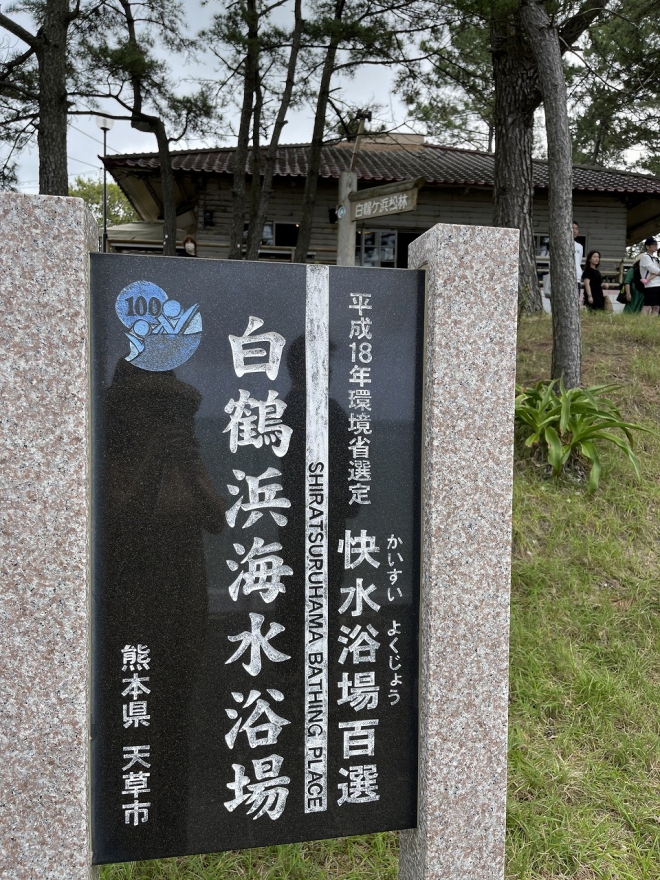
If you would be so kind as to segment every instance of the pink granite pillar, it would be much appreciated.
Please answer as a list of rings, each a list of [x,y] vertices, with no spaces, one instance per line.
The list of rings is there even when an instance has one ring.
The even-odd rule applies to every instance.
[[[506,789],[509,608],[513,417],[515,374],[518,230],[437,225],[409,246],[409,266],[428,269],[427,339],[423,479],[423,561],[421,606],[420,735],[419,828],[401,833],[400,880],[499,880],[503,877]]]
[[[87,880],[92,875],[88,815],[89,666],[87,401],[88,397],[87,314],[89,250],[98,248],[98,227],[80,199],[1,193],[0,198],[0,286],[2,350],[2,404],[0,420],[0,480],[2,500],[0,619],[0,803],[2,811],[0,842],[0,877],[14,880]]]

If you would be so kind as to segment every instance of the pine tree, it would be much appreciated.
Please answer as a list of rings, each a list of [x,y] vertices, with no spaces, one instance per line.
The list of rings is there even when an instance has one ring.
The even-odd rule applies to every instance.
[[[129,121],[136,130],[152,133],[156,138],[160,175],[163,224],[163,254],[176,255],[176,210],[175,181],[170,151],[171,145],[194,133],[205,133],[211,129],[214,116],[214,106],[207,87],[201,87],[197,92],[182,96],[178,94],[166,63],[157,57],[154,48],[157,43],[170,53],[183,53],[192,47],[191,41],[186,37],[183,4],[178,0],[117,0],[117,3],[104,2],[94,25],[81,36],[77,54],[80,64],[77,95],[93,102],[114,102],[117,112],[111,114],[102,109],[102,114]]]
[[[39,191],[43,194],[66,196],[68,191],[67,152],[67,116],[69,109],[69,88],[70,36],[73,23],[89,15],[93,4],[60,0],[27,0],[13,5],[11,14],[29,14],[33,24],[31,31],[9,15],[0,12],[0,28],[20,41],[18,49],[5,46],[4,57],[0,65],[0,139],[10,146],[4,162],[4,177],[10,171],[13,154],[27,145],[36,133],[39,153]]]

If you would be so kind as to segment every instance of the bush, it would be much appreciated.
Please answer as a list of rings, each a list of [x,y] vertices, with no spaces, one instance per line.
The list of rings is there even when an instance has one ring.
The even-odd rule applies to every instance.
[[[575,388],[566,390],[561,379],[559,383],[559,394],[555,389],[557,381],[547,382],[541,381],[531,388],[523,389],[518,386],[515,402],[515,421],[529,432],[524,443],[527,447],[538,450],[552,468],[553,475],[556,479],[567,465],[583,459],[590,471],[588,488],[591,493],[598,487],[601,467],[596,444],[604,440],[614,444],[629,458],[638,479],[640,478],[639,463],[633,451],[634,443],[633,430],[649,431],[639,425],[626,422],[617,408],[605,395],[622,386],[612,384],[595,386],[588,389]]]

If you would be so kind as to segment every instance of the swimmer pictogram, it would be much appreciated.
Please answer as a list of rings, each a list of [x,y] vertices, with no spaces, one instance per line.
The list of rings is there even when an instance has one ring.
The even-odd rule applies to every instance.
[[[202,320],[198,303],[186,308],[176,299],[170,299],[164,290],[152,282],[141,280],[132,283],[123,289],[117,298],[115,308],[120,320],[129,331],[125,334],[129,341],[130,351],[125,359],[139,368],[150,371],[164,371],[173,369],[188,360],[196,350],[201,340]]]

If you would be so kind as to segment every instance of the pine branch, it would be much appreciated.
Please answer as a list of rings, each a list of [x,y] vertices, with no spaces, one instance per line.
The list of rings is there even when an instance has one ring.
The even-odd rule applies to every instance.
[[[27,61],[35,52],[34,48],[31,47],[21,55],[9,62],[5,62],[2,66],[4,70],[0,75],[0,82],[6,80],[13,71]]]
[[[7,16],[0,12],[0,26],[15,36],[36,51],[39,47],[41,43],[40,39],[15,22]]]
[[[573,47],[574,44],[591,25],[606,11],[608,0],[587,0],[576,14],[570,18],[558,29],[560,44],[562,47],[562,54]]]

